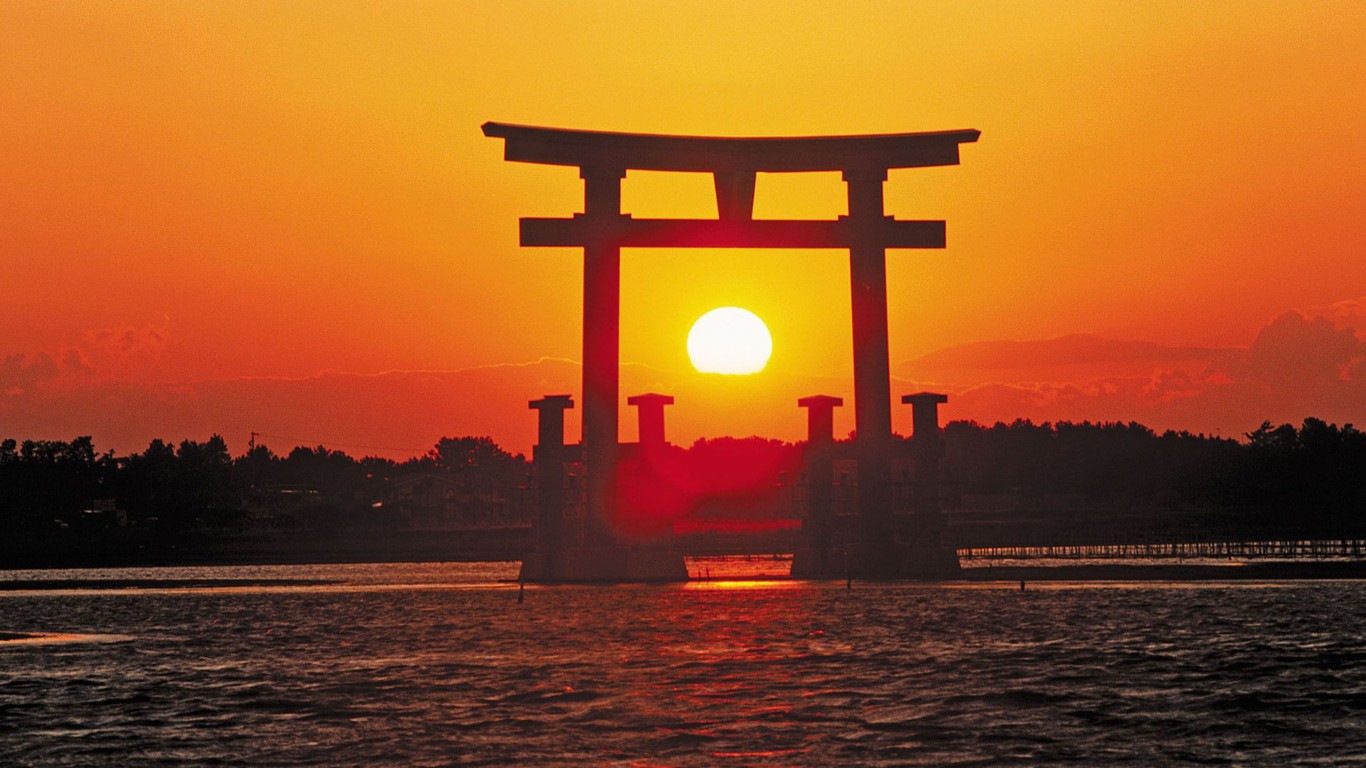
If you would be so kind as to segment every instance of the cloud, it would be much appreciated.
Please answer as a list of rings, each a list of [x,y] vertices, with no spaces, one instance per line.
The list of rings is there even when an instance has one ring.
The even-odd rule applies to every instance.
[[[987,421],[1029,418],[1036,420],[1137,420],[1158,428],[1245,431],[1263,420],[1297,422],[1310,415],[1341,422],[1362,421],[1366,397],[1366,346],[1352,322],[1366,320],[1366,298],[1308,310],[1284,312],[1265,325],[1246,348],[1180,347],[1083,335],[1028,341],[987,341],[947,348],[902,364],[899,369],[951,395],[946,417]]]
[[[101,354],[153,355],[168,342],[164,326],[148,326],[92,335],[90,342],[53,354],[14,354],[0,360],[0,421],[9,436],[60,439],[91,433],[100,447],[124,453],[143,449],[151,439],[199,439],[222,433],[234,451],[242,451],[251,432],[273,435],[263,442],[281,452],[299,444],[327,444],[357,455],[374,454],[400,458],[425,452],[443,435],[487,435],[514,451],[527,452],[536,437],[536,417],[525,403],[547,394],[572,393],[582,409],[580,367],[574,360],[549,359],[448,371],[328,372],[305,378],[240,378],[179,384],[145,384],[80,374],[101,365]],[[899,366],[892,395],[927,389],[950,394],[941,418],[980,421],[1138,421],[1160,430],[1167,428],[1234,435],[1250,431],[1264,420],[1295,423],[1310,415],[1334,422],[1366,422],[1366,346],[1349,327],[1322,314],[1287,312],[1269,321],[1246,348],[1198,348],[1077,335],[1045,340],[984,342],[945,349]],[[805,414],[795,405],[797,398],[819,393],[844,397],[846,406],[836,410],[836,432],[843,435],[854,427],[853,382],[831,375],[720,377],[622,364],[621,396],[653,391],[677,397],[666,413],[669,438],[684,445],[701,436],[757,435],[795,441],[805,434]],[[621,407],[621,439],[634,440],[635,409]],[[894,427],[909,433],[909,409],[893,404]],[[566,421],[566,440],[577,441],[580,411]]]
[[[1349,327],[1356,329],[1356,335],[1360,338],[1366,338],[1366,297],[1359,297],[1325,305],[1312,307],[1304,311],[1305,316],[1313,318],[1321,317],[1326,319],[1339,329]]]
[[[534,363],[450,371],[393,371],[377,374],[328,372],[305,378],[242,378],[174,384],[89,379],[79,386],[25,391],[20,397],[0,398],[0,421],[7,437],[66,439],[79,434],[92,434],[100,448],[125,453],[142,450],[153,439],[202,439],[216,433],[224,436],[235,451],[244,450],[251,431],[277,436],[262,442],[284,452],[296,445],[325,443],[357,455],[373,454],[401,458],[427,451],[443,435],[487,435],[513,450],[527,451],[537,432],[535,415],[525,404],[547,392],[578,392],[579,366],[571,361],[545,360]]]
[[[98,372],[106,377],[119,375],[118,370],[145,358],[160,356],[169,341],[169,319],[162,322],[137,326],[126,324],[115,327],[82,331],[79,342],[63,345],[55,351],[45,350],[13,353],[0,359],[0,392],[12,398],[30,393],[38,386],[80,386],[88,383],[89,377]]]
[[[975,342],[941,349],[914,361],[914,365],[971,367],[986,370],[1005,370],[1056,365],[1077,365],[1157,361],[1162,360],[1203,360],[1226,353],[1225,349],[1175,346],[1168,346],[1146,341],[1108,339],[1090,334],[1073,334],[1052,339],[1025,341],[1008,340]]]
[[[369,454],[400,458],[427,452],[441,436],[489,436],[508,449],[527,453],[536,439],[537,418],[527,403],[548,394],[571,393],[577,407],[566,423],[566,440],[577,442],[582,405],[580,364],[573,360],[543,359],[533,362],[444,371],[326,372],[303,378],[237,378],[176,385],[90,379],[80,386],[31,394],[20,401],[0,402],[0,422],[8,436],[66,439],[79,434],[92,434],[100,448],[123,453],[142,450],[153,439],[203,439],[215,433],[225,436],[232,451],[244,451],[250,432],[264,433],[260,441],[280,453],[298,444],[326,444],[359,456]],[[621,375],[620,433],[624,441],[636,440],[636,409],[624,405],[625,396],[652,391],[675,395],[677,402],[666,411],[668,438],[685,446],[700,437],[757,435],[795,441],[805,435],[807,415],[796,403],[800,397],[821,392],[844,397],[847,405],[836,412],[837,433],[853,430],[852,382],[818,377],[721,377],[623,364]],[[893,416],[906,422],[902,430],[909,431],[909,409],[897,405]]]
[[[0,391],[12,397],[24,394],[39,384],[55,379],[59,374],[59,365],[52,355],[44,353],[28,354],[18,353],[9,355],[0,360]]]
[[[1250,347],[1247,362],[1247,374],[1265,383],[1284,388],[1314,387],[1350,379],[1350,372],[1366,353],[1366,343],[1359,340],[1351,327],[1339,327],[1326,317],[1311,318],[1291,310],[1279,316],[1261,330]]]
[[[1109,339],[1089,334],[1075,334],[1052,339],[980,341],[948,347],[900,364],[897,371],[917,378],[948,380],[956,377],[1032,379],[1038,380],[1117,376],[1146,376],[1156,367],[1218,366],[1241,353],[1237,349],[1169,346],[1146,341]]]
[[[1140,390],[1139,397],[1149,402],[1164,404],[1198,397],[1216,388],[1227,387],[1234,382],[1227,373],[1221,370],[1158,369],[1153,372],[1145,386]]]
[[[141,355],[157,356],[163,352],[170,338],[169,318],[164,318],[161,323],[152,323],[139,326],[124,324],[115,327],[87,330],[82,334],[83,342],[81,346],[87,355],[94,357]]]
[[[965,419],[988,423],[1026,419],[1037,421],[1081,420],[1108,421],[1133,419],[1122,415],[1136,401],[1144,382],[1139,379],[1118,377],[1087,380],[1083,382],[1010,382],[996,381],[949,391],[949,404],[941,411],[946,419]]]
[[[65,370],[74,372],[85,373],[94,372],[94,367],[83,349],[77,347],[68,347],[60,355],[61,367]]]

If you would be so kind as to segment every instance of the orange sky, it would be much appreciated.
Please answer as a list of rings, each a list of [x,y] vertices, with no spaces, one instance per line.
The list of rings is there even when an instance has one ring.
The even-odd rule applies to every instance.
[[[1366,109],[1366,6],[1356,2],[1096,3],[689,3],[663,8],[637,2],[369,3],[57,3],[14,0],[0,5],[0,231],[5,309],[0,315],[0,436],[65,439],[91,433],[101,449],[141,450],[152,437],[202,439],[218,431],[240,452],[253,429],[283,452],[299,439],[399,457],[427,449],[443,434],[487,434],[515,450],[528,450],[536,428],[525,401],[550,392],[578,392],[580,257],[573,249],[519,249],[516,219],[577,212],[582,191],[575,170],[502,162],[502,144],[479,133],[485,120],[607,130],[728,135],[799,135],[981,129],[957,167],[895,171],[886,187],[889,214],[948,220],[948,249],[888,254],[893,395],[929,388],[950,393],[944,418],[1136,419],[1154,426],[1243,434],[1264,419],[1366,421]],[[668,430],[676,443],[726,433],[799,438],[805,426],[798,395],[851,394],[847,267],[841,252],[630,251],[623,257],[623,390],[674,393]],[[744,305],[769,322],[776,352],[764,375],[729,381],[690,373],[684,345],[690,322],[715,305]],[[843,187],[835,175],[760,177],[756,216],[829,218],[843,213]],[[633,173],[624,186],[626,209],[638,215],[712,215],[708,178]],[[838,413],[837,432],[853,428],[850,406]],[[623,439],[633,439],[633,415],[623,410]]]

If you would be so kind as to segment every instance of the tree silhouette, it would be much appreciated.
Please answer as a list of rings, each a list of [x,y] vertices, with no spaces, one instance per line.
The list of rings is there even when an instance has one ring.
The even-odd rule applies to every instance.
[[[437,470],[448,474],[469,494],[487,494],[501,492],[510,493],[524,478],[529,467],[523,455],[513,455],[501,448],[490,437],[442,437],[426,457]]]

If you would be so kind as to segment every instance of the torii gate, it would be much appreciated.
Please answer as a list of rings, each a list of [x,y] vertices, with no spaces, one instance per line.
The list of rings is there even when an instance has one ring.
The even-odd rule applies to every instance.
[[[818,249],[849,249],[850,263],[859,513],[865,550],[860,557],[872,573],[891,572],[890,450],[892,443],[885,256],[887,248],[944,248],[944,221],[901,221],[885,215],[882,189],[889,169],[958,165],[960,144],[975,142],[981,133],[975,130],[853,136],[770,138],[697,137],[600,132],[489,123],[482,125],[485,136],[505,139],[505,160],[578,167],[585,189],[584,212],[567,219],[523,218],[520,222],[520,245],[584,248],[582,440],[586,465],[589,532],[598,547],[611,547],[614,542],[604,523],[612,498],[618,439],[620,284],[620,252],[623,247]],[[704,172],[714,175],[718,219],[636,219],[621,212],[620,183],[628,170]],[[834,220],[754,220],[752,214],[756,172],[841,172],[848,189],[848,215]]]

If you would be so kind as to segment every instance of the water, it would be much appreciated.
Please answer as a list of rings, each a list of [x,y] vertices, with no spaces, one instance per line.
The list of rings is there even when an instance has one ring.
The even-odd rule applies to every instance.
[[[716,581],[664,587],[528,587],[519,604],[513,564],[426,564],[0,574],[3,580],[34,577],[338,579],[342,584],[0,592],[0,632],[49,632],[59,636],[0,643],[0,762],[6,765],[709,766],[850,765],[1366,765],[1366,582],[1055,584],[906,585]]]

